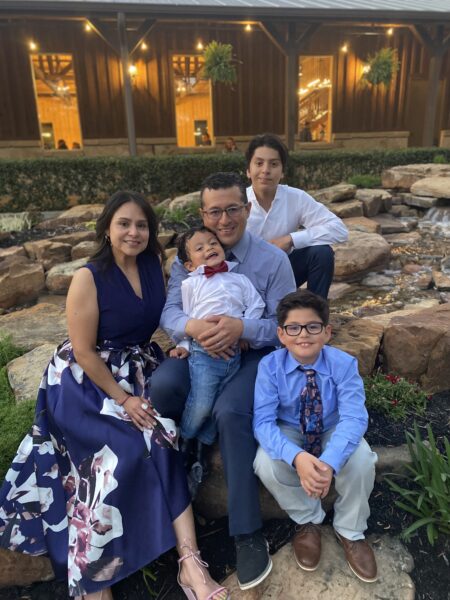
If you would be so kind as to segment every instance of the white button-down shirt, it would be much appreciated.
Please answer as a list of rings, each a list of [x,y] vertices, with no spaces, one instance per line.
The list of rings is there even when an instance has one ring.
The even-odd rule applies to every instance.
[[[190,318],[200,319],[213,315],[224,315],[237,318],[259,319],[264,312],[265,304],[261,297],[249,279],[244,275],[232,272],[237,263],[227,261],[229,272],[219,272],[208,278],[204,275],[204,265],[197,268],[182,282],[181,289],[183,312]],[[176,345],[189,349],[189,341],[185,339]]]
[[[315,200],[308,194],[302,190],[285,185],[278,185],[275,197],[268,212],[260,205],[251,186],[247,188],[247,197],[252,206],[247,223],[247,229],[254,235],[267,241],[290,234],[293,241],[293,246],[297,249],[319,245],[330,245],[335,243],[344,242],[348,239],[348,231],[343,222],[323,205]],[[298,232],[299,227],[304,228]]]

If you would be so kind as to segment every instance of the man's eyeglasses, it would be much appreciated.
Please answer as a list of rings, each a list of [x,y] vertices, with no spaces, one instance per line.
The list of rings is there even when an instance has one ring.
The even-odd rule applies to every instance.
[[[215,208],[207,210],[201,210],[202,214],[206,215],[209,219],[215,221],[219,220],[224,212],[226,213],[228,217],[232,219],[237,217],[242,211],[245,207],[245,205],[233,205],[223,209]]]
[[[289,324],[282,327],[288,336],[295,336],[300,335],[303,329],[306,329],[307,333],[314,335],[320,334],[324,328],[324,324],[320,322],[312,322],[305,325],[297,324]]]

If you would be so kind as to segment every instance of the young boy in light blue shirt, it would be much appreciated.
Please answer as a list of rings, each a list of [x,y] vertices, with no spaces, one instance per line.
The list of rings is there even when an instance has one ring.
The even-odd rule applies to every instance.
[[[363,383],[359,373],[356,359],[341,350],[326,345],[330,339],[329,311],[327,301],[306,289],[286,295],[277,308],[278,336],[284,348],[274,351],[261,360],[256,378],[253,429],[259,446],[254,463],[255,472],[280,505],[297,524],[293,540],[294,554],[298,565],[304,570],[313,571],[318,567],[321,551],[320,525],[325,516],[320,502],[328,493],[333,476],[338,497],[334,505],[334,529],[338,540],[343,547],[348,564],[356,576],[367,583],[377,580],[377,568],[373,551],[363,537],[370,511],[368,500],[374,484],[376,456],[363,438],[368,422]]]

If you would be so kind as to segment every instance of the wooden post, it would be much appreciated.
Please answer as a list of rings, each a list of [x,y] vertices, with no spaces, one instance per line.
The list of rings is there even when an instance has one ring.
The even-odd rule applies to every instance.
[[[129,150],[130,156],[137,156],[137,150],[134,114],[132,94],[132,88],[130,75],[128,70],[129,66],[129,56],[126,31],[126,25],[125,14],[121,12],[118,15],[118,27],[120,47],[120,55],[122,75],[124,86],[124,91],[125,111],[128,139]]]
[[[438,101],[439,85],[439,80],[443,58],[443,52],[435,50],[431,56],[429,69],[429,73],[427,97],[424,120],[424,127],[422,141],[422,145],[426,147],[433,146],[435,143],[434,134],[435,136],[435,127]]]
[[[286,75],[285,96],[285,128],[286,144],[289,150],[294,150],[295,146],[295,138],[298,127],[298,67],[299,63],[297,46],[291,46],[286,56],[286,67],[285,71]]]

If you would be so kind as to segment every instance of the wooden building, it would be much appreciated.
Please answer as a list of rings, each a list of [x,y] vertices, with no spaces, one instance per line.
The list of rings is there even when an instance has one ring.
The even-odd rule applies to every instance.
[[[67,155],[128,155],[211,150],[206,133],[218,151],[229,135],[242,147],[254,134],[269,130],[284,136],[290,148],[393,148],[428,145],[450,146],[450,0],[304,0],[178,0],[28,0],[0,0],[0,158],[54,155],[67,148]],[[202,79],[203,48],[213,40],[233,45],[238,81],[231,87]],[[400,66],[389,86],[363,84],[368,58],[384,47],[395,49]]]

